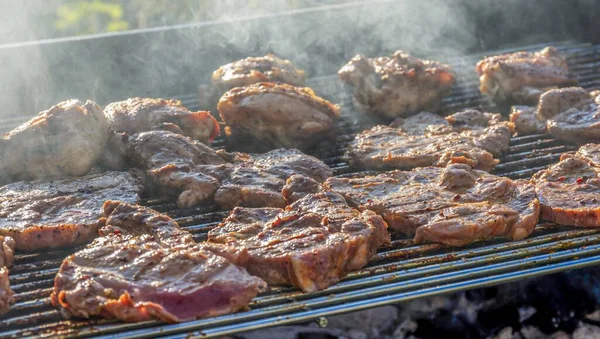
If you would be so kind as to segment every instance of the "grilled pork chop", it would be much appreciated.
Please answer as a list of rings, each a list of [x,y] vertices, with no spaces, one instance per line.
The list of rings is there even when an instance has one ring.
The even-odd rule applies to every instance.
[[[329,178],[323,185],[326,189],[343,195],[350,205],[363,211],[370,210],[382,216],[392,230],[410,235],[414,234],[414,241],[418,243],[426,241],[437,242],[453,246],[463,246],[478,240],[504,236],[512,240],[520,240],[531,234],[538,220],[539,212],[539,205],[533,185],[524,181],[515,181],[476,170],[464,164],[451,164],[445,168],[429,167],[415,169],[411,171],[394,171],[361,178]]]
[[[309,149],[326,139],[332,138],[335,133],[335,122],[339,115],[339,108],[326,100],[317,96],[310,88],[295,87],[287,84],[260,83],[231,89],[222,96],[217,106],[220,116],[227,126],[227,135],[232,141],[233,147],[243,151],[263,151],[279,147]]]
[[[14,254],[15,242],[11,237],[6,237],[0,236],[0,316],[8,312],[10,307],[15,301],[13,297],[14,293],[10,287],[10,282],[8,274],[8,268],[12,267]]]
[[[524,106],[518,105],[511,107],[510,120],[514,125],[516,131],[518,135],[527,135],[534,134],[543,133],[547,132],[546,121],[545,119],[541,119],[537,116],[536,111],[536,107],[528,106]]]
[[[533,176],[532,181],[535,185],[541,206],[541,218],[563,225],[590,227],[600,227],[600,199],[598,193],[600,189],[600,145],[594,144],[588,144],[581,147],[575,155],[563,154],[559,163],[555,164],[544,170],[540,171]]]
[[[4,135],[0,140],[0,184],[14,181],[84,175],[89,171],[104,148],[108,136],[106,120],[99,106],[92,101],[82,102],[78,100],[69,100],[60,103],[40,113],[35,117]]]
[[[109,200],[104,207],[106,225],[101,231],[102,235],[84,249],[66,258],[63,262],[56,277],[51,299],[54,306],[60,307],[63,314],[86,318],[98,316],[132,322],[156,319],[171,322],[178,322],[231,313],[247,307],[250,301],[267,284],[222,257],[204,249],[202,245],[194,243],[189,233],[180,229],[175,221],[166,216],[147,208]]]
[[[277,82],[286,83],[295,86],[304,86],[305,80],[305,75],[304,71],[294,66],[290,60],[282,59],[272,54],[269,54],[263,57],[250,57],[221,66],[212,74],[212,82],[222,93],[232,88],[249,85],[261,82]]]
[[[209,232],[207,241],[247,249],[249,258],[246,266],[250,274],[256,275],[271,284],[282,285],[294,285],[306,292],[321,290],[340,280],[347,272],[363,267],[381,245],[389,243],[390,239],[385,222],[380,217],[369,211],[361,212],[348,206],[345,199],[341,195],[329,192],[306,195],[284,209],[276,208],[235,208],[223,222]]]
[[[577,84],[574,76],[569,70],[567,63],[563,55],[553,47],[546,47],[540,51],[533,53],[523,51],[509,54],[487,57],[477,63],[476,70],[480,77],[480,89],[482,93],[486,94],[493,100],[500,103],[507,102],[522,104],[536,104],[539,97],[546,90],[557,86],[562,87]]]
[[[547,127],[549,132],[557,138],[577,143],[583,143],[593,141],[600,141],[600,97],[589,92],[582,88],[572,87],[548,91],[543,94],[540,99],[537,110],[537,115],[538,119],[547,119]]]
[[[223,208],[228,209],[238,206],[262,207],[266,206],[279,207],[285,206],[285,202],[280,193],[286,179],[294,174],[302,174],[322,182],[333,173],[331,169],[318,159],[295,150],[277,149],[264,154],[227,153],[223,152],[218,153],[206,146],[182,136],[166,131],[153,131],[136,135],[131,142],[131,153],[135,163],[147,172],[154,183],[171,190],[179,194],[177,202],[180,207],[190,207],[202,202],[213,200]]]
[[[455,81],[455,76],[448,66],[437,61],[421,60],[398,49],[392,56],[368,58],[361,55],[357,55],[339,70],[338,74],[341,80],[352,88],[354,106],[364,112],[373,113],[387,119],[405,117],[423,110],[435,110],[440,104],[442,98],[448,94]]]
[[[14,238],[18,250],[33,250],[66,247],[83,243],[96,236],[100,223],[98,219],[102,216],[102,205],[105,200],[118,199],[128,202],[135,203],[139,201],[139,194],[142,190],[141,180],[129,172],[107,172],[100,174],[95,174],[74,178],[51,180],[40,180],[28,182],[17,182],[0,187],[0,235]]]

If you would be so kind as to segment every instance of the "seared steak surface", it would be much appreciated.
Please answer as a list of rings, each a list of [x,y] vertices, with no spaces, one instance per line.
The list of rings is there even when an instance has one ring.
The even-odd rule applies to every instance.
[[[375,114],[388,119],[408,116],[424,110],[436,110],[440,104],[441,99],[447,95],[455,82],[455,76],[449,66],[436,61],[426,60],[421,60],[398,49],[392,56],[385,56],[374,58],[357,55],[338,71],[338,75],[343,82],[350,86],[353,92],[353,102],[355,107],[361,111]]]
[[[385,222],[380,217],[369,211],[360,212],[350,207],[341,195],[331,192],[325,192],[306,195],[285,208],[235,208],[223,222],[209,232],[208,241],[248,250],[249,258],[246,267],[250,273],[259,277],[271,284],[282,285],[294,285],[306,292],[321,290],[340,280],[347,272],[363,267],[380,246],[390,241]]]
[[[339,108],[323,98],[316,96],[312,89],[291,86],[286,84],[264,83],[260,83],[231,89],[222,96],[218,104],[218,109],[220,116],[227,125],[227,137],[232,140],[231,145],[240,151],[264,151],[278,147],[309,149],[325,139],[331,139],[335,133],[335,122],[339,116]]]
[[[545,133],[547,132],[546,121],[545,119],[538,117],[536,107],[528,106],[517,105],[511,107],[510,118],[509,120],[514,124],[515,130],[518,135],[528,135],[532,134]]]
[[[325,189],[342,194],[351,205],[361,210],[370,210],[382,216],[392,230],[410,235],[415,234],[414,240],[418,243],[426,241],[437,242],[454,246],[462,246],[478,240],[501,236],[514,240],[520,240],[531,234],[538,220],[539,206],[533,185],[523,181],[514,181],[507,178],[491,175],[483,171],[475,170],[464,164],[452,164],[444,168],[431,167],[415,169],[411,171],[394,171],[361,178],[329,178],[324,185]]]
[[[560,162],[536,173],[532,178],[541,204],[541,218],[554,222],[558,224],[588,227],[600,227],[600,200],[599,196],[600,188],[600,145],[594,144],[588,144],[582,147],[575,155],[563,154]]]
[[[502,55],[487,57],[477,63],[476,70],[480,77],[480,89],[482,93],[486,94],[493,100],[497,102],[508,102],[518,104],[536,104],[539,97],[545,90],[558,86],[562,87],[577,84],[574,76],[569,70],[567,63],[563,55],[555,47],[546,47],[540,51],[532,53],[523,51]]]
[[[169,322],[177,322],[225,314],[245,308],[258,291],[266,287],[263,281],[250,275],[224,258],[204,249],[201,244],[195,244],[190,234],[180,229],[175,221],[148,208],[112,201],[105,203],[106,226],[100,231],[102,235],[84,249],[64,259],[56,278],[51,298],[52,304],[60,308],[64,314],[87,318],[94,316],[99,316],[131,322],[156,319]]]
[[[43,112],[4,135],[0,139],[0,184],[20,180],[26,180],[84,175],[90,170],[103,150],[108,137],[107,125],[106,120],[99,106],[93,101],[82,102],[78,100],[69,100],[60,103]]]
[[[15,301],[13,297],[14,293],[10,287],[10,282],[8,272],[8,268],[12,267],[14,254],[15,242],[11,237],[6,237],[0,236],[0,316],[8,312],[10,307]]]
[[[140,179],[128,172],[105,172],[105,173],[65,179],[17,182],[0,187],[0,235],[13,237],[16,243],[16,248],[20,250],[35,250],[53,248],[67,247],[83,243],[96,236],[100,223],[99,219],[102,215],[102,206],[105,200],[118,199],[126,202],[135,203],[139,202],[139,195],[143,188]]]
[[[261,82],[279,82],[289,84],[295,86],[304,86],[305,80],[305,75],[304,71],[294,66],[290,60],[282,59],[272,54],[269,54],[263,57],[250,57],[233,62],[219,67],[212,75],[212,82],[221,92],[221,93],[232,88],[249,85]]]

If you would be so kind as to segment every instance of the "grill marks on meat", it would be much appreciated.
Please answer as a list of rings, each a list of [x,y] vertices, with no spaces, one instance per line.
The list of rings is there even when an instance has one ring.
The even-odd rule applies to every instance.
[[[325,139],[331,139],[335,133],[335,122],[339,115],[339,108],[326,100],[317,96],[310,88],[301,88],[285,84],[259,83],[247,86],[231,89],[222,96],[218,104],[219,115],[227,125],[227,136],[232,140],[232,145],[239,150],[248,151],[263,151],[279,147],[309,149]]]
[[[569,71],[567,63],[563,55],[555,47],[546,47],[540,51],[533,53],[523,51],[497,56],[487,57],[477,63],[476,70],[480,77],[480,88],[481,92],[488,95],[493,100],[497,102],[510,102],[524,104],[535,104],[540,96],[545,90],[557,86],[562,87],[576,84],[576,80],[573,74]]]
[[[10,287],[10,282],[8,272],[8,268],[12,268],[15,244],[14,240],[10,237],[6,237],[0,236],[0,317],[9,311],[11,305],[15,303],[14,294]]]
[[[396,171],[360,178],[329,178],[324,185],[325,189],[342,194],[351,205],[361,210],[370,210],[382,216],[392,230],[410,235],[415,234],[414,241],[418,243],[426,241],[437,242],[454,246],[462,246],[478,240],[487,239],[498,236],[504,236],[512,240],[520,240],[531,234],[538,220],[539,206],[533,185],[523,181],[515,181],[476,170],[464,164],[452,164],[444,168],[429,167],[416,169],[412,171]]]
[[[548,91],[541,96],[537,111],[538,119],[548,119],[547,124],[548,131],[556,138],[578,143],[594,141],[600,141],[600,97],[595,93],[590,93],[582,88],[573,87]]]
[[[423,110],[436,110],[440,104],[441,99],[447,95],[455,82],[455,76],[449,66],[435,61],[421,60],[398,49],[393,55],[374,58],[368,58],[361,55],[357,55],[339,70],[338,74],[341,80],[352,88],[354,106],[364,112],[373,113],[387,119],[405,117]]]
[[[156,319],[171,322],[177,322],[231,313],[247,307],[248,303],[266,285],[262,280],[251,276],[244,270],[234,265],[225,258],[203,248],[202,244],[194,244],[190,234],[180,229],[175,221],[150,209],[118,202],[110,201],[105,204],[106,225],[101,231],[102,236],[82,250],[66,258],[63,262],[56,277],[51,300],[64,314],[87,318],[94,316],[99,316],[131,322]]]
[[[127,202],[136,203],[139,199],[139,194],[142,190],[141,181],[135,176],[127,172],[107,172],[80,177],[47,181],[43,180],[27,182],[18,182],[0,187],[0,235],[14,238],[18,250],[35,250],[53,248],[67,247],[83,243],[96,236],[100,223],[99,219],[102,215],[102,204],[109,199],[119,199]]]
[[[69,100],[60,103],[40,113],[35,117],[4,135],[0,140],[0,184],[12,181],[84,175],[89,171],[104,148],[108,136],[106,120],[99,106],[92,101],[82,102],[78,100]]]
[[[294,285],[306,292],[321,290],[340,280],[347,272],[358,269],[364,266],[380,246],[390,241],[385,222],[380,217],[369,211],[360,212],[350,207],[341,195],[331,192],[324,192],[306,195],[284,209],[276,208],[235,208],[226,219],[209,233],[208,241],[246,249],[250,255],[246,267],[251,274],[258,276],[271,284],[282,285]]]
[[[347,154],[353,167],[365,169],[407,169],[428,166],[438,166],[442,167],[452,163],[464,163],[478,169],[487,170],[493,169],[498,162],[493,156],[499,157],[507,151],[512,131],[512,124],[501,120],[500,114],[485,113],[474,110],[466,110],[449,116],[444,119],[431,113],[423,112],[409,118],[396,120],[391,126],[376,126],[357,135],[349,147]]]
[[[600,227],[600,200],[599,196],[600,188],[600,170],[599,163],[600,145],[594,144],[589,144],[581,147],[575,156],[563,153],[560,162],[536,173],[532,179],[535,184],[541,207],[541,218],[554,222],[558,224],[588,227]]]
[[[304,86],[305,80],[305,75],[304,71],[294,66],[290,60],[282,59],[272,54],[269,54],[263,57],[250,57],[221,66],[212,74],[212,83],[222,92],[226,91],[235,87],[245,86],[261,82],[279,82],[289,84],[295,86]]]
[[[223,208],[228,209],[239,206],[264,207],[282,207],[286,204],[280,193],[287,178],[295,174],[302,174],[321,182],[333,174],[331,169],[318,159],[304,154],[297,150],[278,149],[263,154],[225,153],[218,153],[206,146],[179,135],[164,131],[155,131],[138,134],[131,143],[131,150],[134,161],[146,171],[154,183],[179,193],[177,202],[180,207],[190,207],[199,203],[213,200]]]

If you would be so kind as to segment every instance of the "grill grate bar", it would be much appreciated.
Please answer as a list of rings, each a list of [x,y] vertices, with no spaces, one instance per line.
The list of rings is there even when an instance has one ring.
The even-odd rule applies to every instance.
[[[436,244],[414,245],[410,239],[396,238],[389,247],[382,248],[366,267],[350,274],[341,282],[322,292],[306,294],[289,287],[274,287],[261,294],[252,302],[250,311],[180,324],[167,325],[156,322],[128,324],[105,320],[86,321],[78,319],[64,320],[56,310],[50,306],[49,299],[55,273],[64,257],[82,247],[63,251],[17,254],[10,275],[17,303],[0,323],[0,337],[38,336],[42,337],[55,335],[73,337],[96,335],[114,336],[125,338],[156,337],[157,333],[181,337],[190,333],[197,336],[212,337],[271,326],[311,320],[317,317],[343,313],[422,297],[494,284],[600,263],[600,230],[564,228],[545,223],[540,224],[532,236],[522,241],[509,242],[499,239],[479,243],[458,249]],[[335,75],[310,79],[307,84],[332,100],[341,103],[342,111],[339,127],[342,132],[334,149],[320,149],[314,153],[333,168],[336,175],[351,176],[373,172],[353,172],[342,155],[354,134],[364,129],[367,124],[361,120],[363,116],[353,110],[350,97]],[[514,178],[527,178],[537,171],[556,161],[562,153],[575,150],[576,146],[563,144],[546,134],[513,138],[507,155],[497,167],[494,173]],[[493,111],[498,109],[478,92],[478,79],[472,68],[482,55],[490,55],[523,49],[534,50],[543,48],[546,44],[449,59],[460,79],[449,97],[443,100],[443,113],[466,108],[478,108]],[[171,199],[147,199],[144,204],[170,215],[184,228],[192,232],[197,240],[205,239],[207,232],[226,216],[227,211],[218,211],[214,205],[188,209],[178,209]],[[566,42],[557,46],[568,55],[568,62],[581,84],[588,88],[600,87],[600,46]],[[189,107],[193,109],[198,106],[196,93],[178,97]],[[224,147],[223,138],[214,142],[217,148]],[[20,117],[13,119],[11,123],[18,123]]]

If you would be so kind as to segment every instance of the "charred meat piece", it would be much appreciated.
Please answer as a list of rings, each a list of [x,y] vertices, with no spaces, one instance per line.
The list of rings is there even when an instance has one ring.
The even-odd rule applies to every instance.
[[[60,307],[63,314],[86,318],[98,316],[132,322],[156,319],[168,322],[178,322],[231,313],[247,307],[250,300],[267,285],[261,280],[250,275],[224,258],[204,249],[201,244],[194,244],[187,232],[180,230],[176,222],[148,208],[110,201],[105,204],[106,226],[100,232],[104,234],[84,249],[66,258],[63,262],[55,279],[51,300],[54,306]]]
[[[558,224],[588,227],[600,227],[600,162],[599,164],[600,145],[589,144],[581,147],[575,156],[564,154],[561,158],[560,162],[536,173],[532,178],[541,204],[541,218]]]
[[[0,267],[0,316],[1,316],[7,313],[12,305],[15,303],[14,297],[14,293],[10,287],[10,282],[7,267]]]
[[[174,100],[143,98],[135,97],[124,101],[116,102],[107,105],[104,111],[108,124],[109,130],[117,132],[124,132],[130,135],[153,130],[166,130],[183,135],[207,144],[220,134],[220,129],[218,123],[214,117],[208,111],[190,112],[180,101]]]
[[[408,135],[396,128],[381,125],[362,132],[351,142],[347,154],[352,167],[362,169],[408,169],[427,166],[438,166],[442,167],[454,163],[464,163],[478,169],[487,170],[493,169],[499,162],[491,153],[477,146],[471,137],[464,136],[456,132],[440,135],[430,135],[414,136]]]
[[[392,56],[368,58],[361,55],[357,55],[339,70],[338,74],[341,80],[352,88],[354,106],[364,112],[372,113],[387,119],[405,117],[423,110],[434,110],[438,108],[442,98],[446,96],[455,82],[455,76],[448,66],[437,61],[421,60],[398,49]]]
[[[249,256],[247,267],[249,273],[258,276],[271,284],[280,285],[294,285],[306,292],[321,290],[340,280],[347,272],[358,269],[364,266],[380,246],[390,241],[385,222],[380,217],[369,211],[361,212],[349,206],[341,195],[330,192],[307,195],[283,209],[275,208],[235,208],[223,222],[209,232],[208,241],[234,247],[247,249]]]
[[[453,164],[443,168],[430,167],[416,169],[412,171],[396,171],[360,178],[329,178],[324,185],[325,189],[340,193],[346,198],[350,205],[363,211],[370,210],[382,216],[392,230],[410,235],[414,234],[414,241],[418,243],[426,241],[437,242],[453,246],[462,246],[476,241],[500,236],[504,236],[512,240],[520,240],[531,234],[538,220],[539,212],[539,205],[533,185],[524,181],[515,181],[476,170],[464,164]]]
[[[547,127],[549,132],[556,138],[577,143],[600,141],[600,96],[595,97],[583,88],[578,88],[574,87],[548,91],[541,96],[537,111],[537,115],[538,119],[547,119]]]
[[[515,130],[518,135],[528,135],[542,133],[547,133],[546,123],[546,119],[539,119],[536,113],[536,108],[531,106],[519,106],[512,106],[510,116],[510,120],[514,125]]]
[[[225,93],[221,98],[218,104],[218,109],[220,116],[227,126],[227,137],[235,141],[231,144],[243,151],[263,151],[279,147],[309,149],[320,143],[325,139],[331,139],[335,134],[335,122],[339,115],[339,108],[326,100],[319,97],[309,88],[295,87],[287,84],[259,83],[247,86],[235,88]]]
[[[95,174],[74,178],[11,183],[0,188],[0,235],[14,238],[18,250],[37,250],[42,249],[68,247],[84,243],[96,236],[100,223],[99,219],[102,215],[102,204],[109,199],[118,199],[128,202],[135,203],[139,201],[139,194],[142,190],[141,180],[136,176],[127,172],[107,172],[100,174]]]
[[[202,202],[213,200],[223,208],[228,209],[238,206],[265,207],[283,207],[286,203],[280,193],[288,177],[297,174],[302,174],[321,182],[333,174],[331,169],[318,159],[304,154],[297,150],[278,149],[262,154],[228,153],[222,152],[218,153],[204,145],[177,134],[165,131],[153,131],[136,135],[131,142],[131,153],[135,163],[146,171],[154,183],[179,195],[177,202],[180,207],[190,207]]]
[[[78,100],[69,100],[60,103],[40,113],[35,117],[4,135],[0,140],[0,183],[7,183],[12,181],[85,175],[89,171],[104,148],[108,136],[106,120],[99,106],[92,101],[82,102]]]
[[[447,134],[453,132],[454,130],[448,121],[443,116],[428,112],[422,112],[407,118],[399,118],[390,124],[390,127],[398,128],[403,132],[409,135],[417,136],[426,135],[430,135]]]
[[[263,57],[250,57],[233,62],[220,67],[212,74],[212,82],[222,93],[232,88],[249,85],[261,82],[277,82],[289,84],[295,86],[304,86],[305,80],[305,75],[304,71],[294,66],[290,60],[282,59],[272,54],[269,54]]]
[[[222,209],[231,209],[237,206],[256,207],[285,207],[286,202],[280,193],[288,178],[294,175],[302,175],[321,183],[332,175],[332,170],[325,164],[317,158],[304,154],[295,149],[277,149],[263,154],[256,154],[234,153],[230,155],[232,165],[224,166],[201,166],[200,170],[210,173],[222,183],[215,193],[214,200]]]
[[[476,146],[493,154],[494,156],[499,157],[507,152],[513,128],[513,124],[502,120],[501,114],[482,112],[475,110],[465,110],[451,115],[445,118],[452,127],[455,132],[460,132],[462,136],[466,136],[471,138]]]
[[[539,97],[545,90],[557,86],[562,87],[576,84],[576,79],[570,71],[563,55],[553,47],[547,47],[540,51],[533,53],[523,51],[509,54],[487,57],[477,63],[476,70],[480,77],[480,89],[482,93],[486,94],[493,100],[500,103],[505,102],[520,104],[536,104]]]

